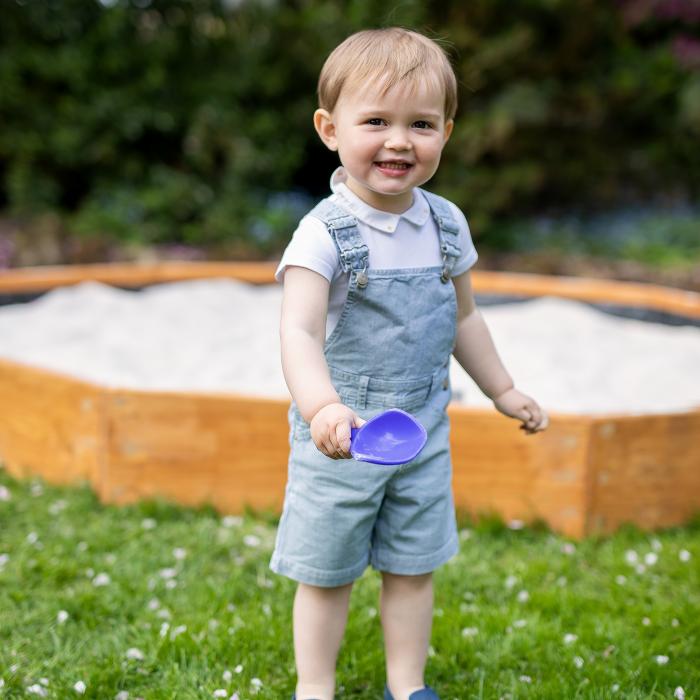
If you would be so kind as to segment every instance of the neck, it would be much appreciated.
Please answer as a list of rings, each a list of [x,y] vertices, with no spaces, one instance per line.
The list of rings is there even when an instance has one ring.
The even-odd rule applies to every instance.
[[[365,188],[361,188],[349,178],[345,184],[355,195],[368,205],[378,210],[396,214],[400,214],[408,210],[413,205],[413,190],[395,195],[384,195]]]

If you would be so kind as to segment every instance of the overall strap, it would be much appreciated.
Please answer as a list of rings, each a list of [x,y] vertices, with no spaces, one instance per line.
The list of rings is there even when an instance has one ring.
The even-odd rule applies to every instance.
[[[367,286],[368,281],[367,270],[369,266],[369,250],[358,230],[356,218],[329,199],[328,197],[317,204],[308,214],[324,222],[337,247],[343,271],[353,273],[358,287],[363,288]]]
[[[459,228],[447,200],[431,192],[421,190],[429,205],[434,219],[439,229],[440,245],[443,262],[443,267],[441,279],[445,283],[450,279],[453,268],[459,258],[461,251],[459,244]]]

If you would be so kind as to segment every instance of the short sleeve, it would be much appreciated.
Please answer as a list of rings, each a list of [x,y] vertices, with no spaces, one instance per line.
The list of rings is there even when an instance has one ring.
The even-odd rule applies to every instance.
[[[450,207],[454,216],[459,229],[459,237],[460,255],[452,269],[452,275],[457,276],[469,270],[476,262],[478,258],[477,252],[472,240],[469,226],[465,217],[461,210],[451,202],[449,202]]]
[[[278,282],[282,282],[286,268],[290,266],[298,266],[307,268],[321,275],[331,282],[338,276],[341,270],[337,248],[324,223],[313,216],[307,215],[300,222],[284,252],[275,274],[275,278]]]

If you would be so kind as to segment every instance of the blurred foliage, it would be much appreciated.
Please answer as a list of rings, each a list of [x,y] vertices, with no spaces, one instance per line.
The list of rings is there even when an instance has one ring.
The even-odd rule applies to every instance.
[[[601,3],[590,0],[403,0],[395,6],[361,0],[4,0],[0,31],[0,208],[18,218],[58,212],[71,233],[144,243],[225,246],[241,255],[272,255],[281,249],[298,219],[327,189],[335,157],[320,144],[312,127],[316,80],[325,56],[349,33],[365,27],[395,25],[414,27],[443,42],[453,60],[460,84],[461,104],[453,136],[432,187],[455,201],[467,213],[477,238],[508,216],[646,202],[688,202],[700,191],[700,13],[697,0],[635,0]]]
[[[681,268],[697,265],[700,260],[700,210],[684,208],[666,212],[657,208],[641,207],[635,209],[613,210],[602,214],[583,216],[568,215],[555,217],[538,216],[525,220],[499,220],[490,227],[488,245],[492,248],[520,253],[544,251],[597,258],[633,261],[653,266]]]

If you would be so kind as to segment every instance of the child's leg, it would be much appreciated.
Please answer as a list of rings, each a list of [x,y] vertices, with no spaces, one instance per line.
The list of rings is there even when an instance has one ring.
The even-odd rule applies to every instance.
[[[333,700],[334,694],[336,661],[346,624],[352,583],[341,587],[323,588],[300,583],[297,589],[294,604],[294,642],[297,672],[296,700],[314,699],[319,700]]]
[[[387,684],[395,700],[407,700],[411,692],[425,687],[424,674],[431,634],[433,611],[433,593],[432,574],[413,576],[403,576],[382,572],[381,617],[385,646],[387,673]]]

